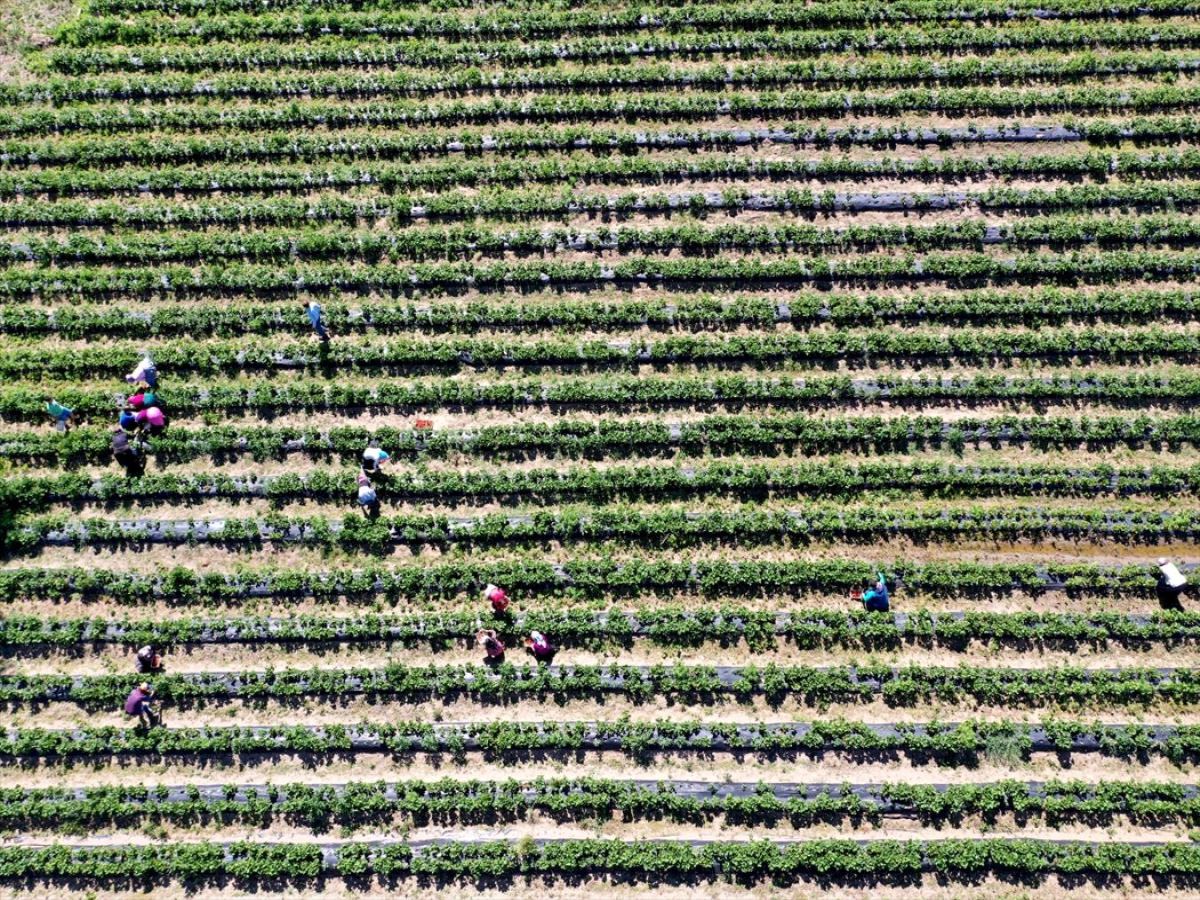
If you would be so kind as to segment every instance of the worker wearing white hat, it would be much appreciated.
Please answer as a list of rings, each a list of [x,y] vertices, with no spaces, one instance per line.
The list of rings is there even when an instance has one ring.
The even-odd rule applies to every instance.
[[[1156,593],[1162,610],[1183,612],[1183,607],[1180,601],[1180,595],[1187,589],[1188,583],[1187,577],[1181,572],[1177,566],[1166,558],[1159,558],[1157,562],[1161,574],[1156,585]]]

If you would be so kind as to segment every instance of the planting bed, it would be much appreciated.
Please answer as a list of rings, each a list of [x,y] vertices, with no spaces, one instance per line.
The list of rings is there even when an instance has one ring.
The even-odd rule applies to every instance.
[[[1200,586],[1200,290],[1200,5],[1192,0],[888,0],[884,3],[531,0],[90,0],[70,14],[50,3],[0,23],[0,897],[239,896],[626,896],[1060,897],[1195,896],[1200,877],[1200,607],[1163,613],[1155,597],[1156,557],[1167,554]],[[151,440],[144,475],[129,478],[109,452],[125,376],[147,351],[156,359],[169,427]],[[143,730],[121,711],[142,643],[164,650],[163,726]],[[372,438],[392,454],[375,518],[356,507],[358,461]],[[881,570],[892,586],[893,610],[868,615],[847,595]],[[478,628],[495,627],[508,656],[489,668],[473,641]],[[537,628],[558,646],[553,663],[538,667],[521,644]],[[76,411],[65,435],[47,422],[46,394]],[[320,302],[332,341],[317,341],[301,303]],[[493,582],[515,601],[499,619],[480,595]]]

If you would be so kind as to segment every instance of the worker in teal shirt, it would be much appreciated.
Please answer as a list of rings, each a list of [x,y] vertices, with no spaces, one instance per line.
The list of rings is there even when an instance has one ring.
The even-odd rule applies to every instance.
[[[48,396],[44,398],[46,412],[54,420],[56,429],[61,432],[65,432],[70,429],[72,410],[51,397]]]
[[[851,599],[862,602],[865,611],[888,612],[890,607],[890,597],[888,592],[885,573],[878,572],[874,583],[869,579],[864,582],[863,588],[852,592]]]

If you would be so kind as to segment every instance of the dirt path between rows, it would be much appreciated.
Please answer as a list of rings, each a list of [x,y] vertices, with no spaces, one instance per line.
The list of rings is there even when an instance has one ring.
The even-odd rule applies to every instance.
[[[751,649],[743,643],[727,646],[711,643],[692,648],[663,648],[643,639],[626,648],[615,646],[603,652],[571,647],[557,652],[554,662],[558,665],[638,665],[675,664],[714,666],[776,665],[785,666],[829,666],[879,664],[897,666],[984,666],[994,668],[1154,668],[1200,666],[1200,644],[1167,648],[1153,643],[1143,650],[1118,646],[1086,646],[1025,650],[975,643],[961,651],[908,644],[892,649],[872,650],[839,648],[800,650],[781,638],[774,650]],[[295,668],[300,669],[379,668],[395,663],[414,667],[481,664],[483,656],[466,640],[445,650],[383,642],[356,644],[215,644],[166,647],[168,671],[173,674]],[[66,674],[77,675],[120,674],[134,671],[134,647],[104,645],[67,650],[37,648],[0,654],[0,675]],[[508,660],[517,665],[533,664],[531,659],[514,648]]]
[[[690,753],[666,754],[638,761],[616,752],[593,752],[496,761],[471,752],[456,760],[447,755],[408,755],[371,754],[319,756],[303,754],[235,757],[215,754],[201,760],[179,758],[151,761],[130,759],[0,766],[7,787],[70,787],[171,784],[243,784],[282,783],[329,784],[359,781],[436,780],[442,778],[531,781],[539,777],[662,780],[829,783],[986,783],[1012,778],[1023,780],[1069,779],[1093,783],[1105,781],[1196,783],[1197,769],[1178,767],[1157,756],[1142,763],[1082,753],[1066,759],[1047,753],[1036,753],[1027,761],[1004,762],[984,756],[974,767],[915,763],[906,757],[869,761],[834,753],[815,756],[787,755],[771,758],[746,755]]]

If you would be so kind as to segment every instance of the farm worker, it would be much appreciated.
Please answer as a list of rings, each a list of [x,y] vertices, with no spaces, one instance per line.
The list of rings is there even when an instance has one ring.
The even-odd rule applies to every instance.
[[[44,398],[46,412],[51,416],[55,423],[55,429],[61,433],[64,433],[69,430],[71,417],[73,412],[72,409],[61,404],[51,397],[48,396]]]
[[[866,611],[887,612],[890,607],[890,598],[887,587],[885,573],[879,572],[874,583],[869,579],[865,580],[862,589],[851,593],[851,599],[862,603]]]
[[[380,473],[382,465],[390,461],[390,455],[385,451],[379,447],[378,441],[373,439],[369,443],[362,456],[362,467],[365,472],[372,474]]]
[[[540,662],[549,660],[552,656],[554,652],[554,648],[546,637],[540,631],[532,631],[529,637],[525,639],[524,643],[527,650]]]
[[[505,653],[505,646],[498,636],[497,632],[492,629],[481,629],[476,635],[476,643],[485,653],[488,661],[499,661]]]
[[[125,702],[124,709],[126,715],[138,718],[140,724],[147,728],[160,723],[160,718],[155,705],[153,689],[148,682],[143,682],[129,694]]]
[[[122,428],[114,429],[112,437],[112,447],[114,454],[120,458],[122,454],[136,455],[136,451],[129,439],[129,432]]]
[[[158,672],[162,671],[163,665],[161,656],[157,653],[151,645],[142,646],[137,652],[136,657],[136,671],[140,674],[145,674]]]
[[[358,487],[357,494],[357,501],[363,508],[365,512],[371,512],[378,502],[377,494],[368,476],[364,473],[360,471],[356,479]]]
[[[158,397],[148,386],[137,393],[131,395],[126,399],[126,403],[129,408],[135,411],[158,405]]]
[[[161,409],[155,406],[152,406],[134,413],[134,421],[139,425],[145,424],[152,428],[161,428],[165,427],[166,421],[165,416]]]
[[[485,588],[484,593],[484,598],[490,602],[495,615],[503,615],[506,611],[510,603],[509,599],[505,591],[497,586],[489,583]]]
[[[1180,596],[1188,587],[1186,576],[1175,565],[1165,558],[1158,558],[1158,564],[1160,575],[1156,585],[1156,593],[1162,610],[1184,612],[1183,607],[1180,601]]]
[[[129,432],[122,428],[114,429],[111,441],[112,451],[117,462],[125,468],[127,473],[132,474],[138,472],[141,468],[142,464],[140,444],[131,441]]]
[[[147,386],[153,388],[157,387],[157,372],[156,367],[149,354],[145,354],[131,373],[125,376],[125,380],[130,383],[135,385],[143,381]]]
[[[316,336],[323,342],[328,342],[331,336],[323,320],[322,310],[321,306],[314,301],[309,300],[304,305],[310,323]]]
[[[122,429],[126,431],[132,431],[136,430],[138,424],[135,412],[127,410],[120,412],[119,419],[119,424]]]

